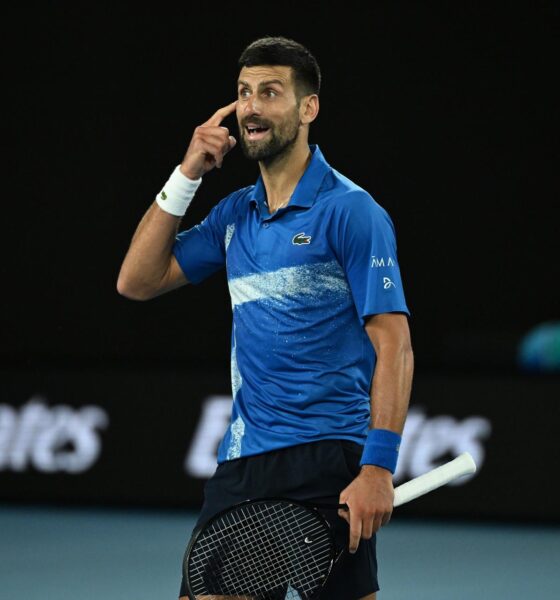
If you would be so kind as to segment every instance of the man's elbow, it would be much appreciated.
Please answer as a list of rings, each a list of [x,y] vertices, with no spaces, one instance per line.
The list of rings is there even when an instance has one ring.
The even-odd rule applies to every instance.
[[[124,297],[131,300],[140,301],[145,301],[153,298],[155,294],[144,286],[140,285],[136,282],[132,281],[127,278],[120,275],[117,281],[117,292]]]
[[[413,350],[410,336],[408,332],[407,332],[400,337],[400,343],[401,351],[408,356],[413,360],[414,353]]]

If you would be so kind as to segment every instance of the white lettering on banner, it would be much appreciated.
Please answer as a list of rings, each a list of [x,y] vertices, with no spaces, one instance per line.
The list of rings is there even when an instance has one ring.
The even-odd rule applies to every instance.
[[[185,470],[189,475],[199,478],[210,478],[217,467],[217,448],[228,427],[232,409],[232,397],[227,395],[221,396],[216,395],[208,398],[202,404],[201,416],[189,450],[186,455],[184,464]]]
[[[489,437],[491,432],[491,423],[486,417],[478,416],[473,416],[460,420],[450,415],[440,415],[428,418],[421,408],[412,407],[409,411],[405,425],[399,455],[397,470],[394,478],[395,482],[407,480],[418,476],[440,465],[463,452],[470,452],[479,470],[483,464],[485,456],[483,441]],[[449,485],[461,485],[473,478],[474,474],[456,480]]]
[[[463,452],[470,452],[477,465],[477,473],[481,468],[485,458],[484,442],[490,435],[492,426],[488,418],[481,416],[471,416],[461,420],[449,415],[427,416],[422,408],[411,407],[408,414],[400,449],[398,465],[394,480],[399,482],[414,478],[440,465]],[[208,478],[214,473],[217,463],[217,448],[229,425],[233,398],[225,396],[210,396],[203,403],[201,417],[185,459],[185,471],[193,477]],[[458,479],[449,485],[462,485],[476,475],[469,475]]]
[[[5,470],[22,472],[32,468],[45,473],[63,472],[75,474],[88,470],[97,460],[101,452],[101,441],[97,430],[108,427],[109,419],[107,413],[98,406],[87,406],[76,408],[64,405],[49,406],[42,396],[34,396],[24,405],[18,408],[5,404],[0,404],[0,471]]]

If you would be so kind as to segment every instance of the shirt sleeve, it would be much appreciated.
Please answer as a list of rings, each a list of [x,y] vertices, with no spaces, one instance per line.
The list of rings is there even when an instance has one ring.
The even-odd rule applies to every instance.
[[[225,247],[226,218],[224,206],[228,198],[226,198],[213,207],[206,218],[199,224],[178,234],[172,249],[173,254],[188,280],[193,284],[197,284],[224,267],[226,258]]]
[[[410,315],[406,302],[397,257],[396,240],[394,226],[387,212],[380,206],[365,191],[352,193],[339,204],[341,208],[338,219],[336,246],[339,260],[345,272],[358,314],[364,324],[368,316],[384,313],[398,312]]]

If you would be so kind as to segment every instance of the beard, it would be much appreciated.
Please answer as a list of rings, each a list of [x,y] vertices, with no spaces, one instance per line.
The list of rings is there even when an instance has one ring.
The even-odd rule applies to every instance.
[[[259,161],[269,164],[281,156],[286,154],[295,144],[298,138],[300,121],[299,120],[299,110],[295,108],[292,116],[279,126],[274,126],[273,124],[253,118],[248,120],[269,128],[269,133],[266,139],[253,141],[246,138],[247,133],[245,127],[240,127],[240,142],[242,150],[247,159]]]

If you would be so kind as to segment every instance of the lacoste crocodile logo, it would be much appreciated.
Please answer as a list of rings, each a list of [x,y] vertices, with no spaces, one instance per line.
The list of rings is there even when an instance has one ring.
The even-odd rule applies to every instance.
[[[306,245],[310,244],[311,240],[311,236],[306,236],[304,232],[302,232],[295,235],[292,240],[292,244],[297,245]]]

